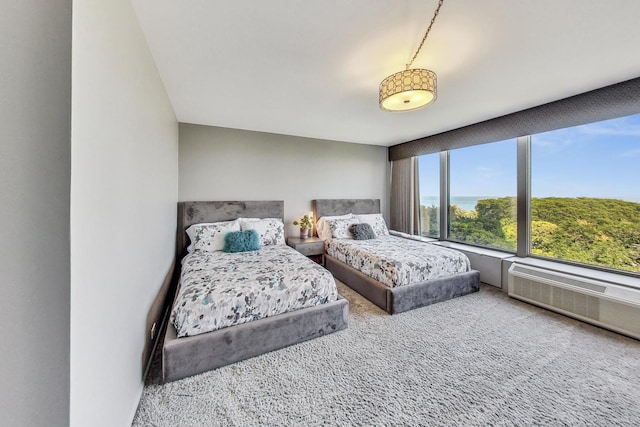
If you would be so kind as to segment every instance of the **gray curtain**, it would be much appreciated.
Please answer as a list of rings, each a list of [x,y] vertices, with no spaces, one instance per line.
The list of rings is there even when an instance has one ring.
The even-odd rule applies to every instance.
[[[418,168],[418,157],[404,158],[406,159],[395,160],[391,162],[391,192],[390,215],[390,223],[391,229],[412,234],[420,234],[420,208],[419,191]]]

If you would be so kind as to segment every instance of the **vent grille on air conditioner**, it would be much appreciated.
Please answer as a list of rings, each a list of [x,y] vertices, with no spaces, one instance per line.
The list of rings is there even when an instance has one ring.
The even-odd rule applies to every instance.
[[[609,295],[607,290],[615,285],[534,267],[513,263],[509,270],[508,280],[510,296],[616,331],[640,339],[640,305],[637,299],[626,299]]]

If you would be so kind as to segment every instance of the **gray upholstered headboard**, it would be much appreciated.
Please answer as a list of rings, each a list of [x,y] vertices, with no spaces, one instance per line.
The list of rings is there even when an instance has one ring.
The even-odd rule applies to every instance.
[[[342,215],[350,213],[359,214],[381,213],[380,204],[380,199],[320,199],[312,201],[314,217],[319,219],[324,216]]]
[[[189,244],[187,236],[185,232],[187,228],[193,224],[209,222],[215,222],[233,220],[240,217],[267,218],[284,218],[284,201],[198,201],[196,202],[178,202],[178,211],[177,248],[179,259],[186,253],[186,248]]]

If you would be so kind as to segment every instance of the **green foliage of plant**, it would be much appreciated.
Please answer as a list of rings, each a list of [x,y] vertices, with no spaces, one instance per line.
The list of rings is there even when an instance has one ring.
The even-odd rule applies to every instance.
[[[640,272],[640,203],[611,199],[583,198],[533,198],[531,202],[531,253],[538,255],[634,272]],[[450,209],[450,227],[449,236],[452,240],[512,251],[516,249],[517,226],[516,221],[516,199],[512,197],[478,200],[474,211],[466,211],[454,205]],[[434,206],[421,206],[422,234],[437,236],[439,231],[438,207]]]
[[[474,211],[465,211],[453,205],[450,210],[450,224],[449,235],[452,240],[512,251],[516,251],[516,223],[515,219],[516,205],[516,199],[511,197],[478,200]]]
[[[436,237],[439,236],[439,211],[438,207],[434,205],[428,206],[421,205],[420,209],[422,234],[426,236]]]
[[[293,221],[293,225],[299,225],[301,229],[312,229],[314,224],[313,218],[308,215],[304,215],[300,220],[295,220]]]
[[[636,272],[640,272],[640,203],[611,199],[583,198],[533,198],[532,203],[532,253],[555,258],[560,258],[577,262]]]

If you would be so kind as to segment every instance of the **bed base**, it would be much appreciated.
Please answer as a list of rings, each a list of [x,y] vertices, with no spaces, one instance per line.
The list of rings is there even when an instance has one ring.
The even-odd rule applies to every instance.
[[[335,277],[379,307],[390,314],[399,313],[461,296],[478,291],[480,283],[480,272],[473,270],[468,272],[415,284],[391,288],[366,275],[331,256],[325,254],[325,266]]]
[[[190,337],[177,338],[176,330],[170,321],[167,326],[162,354],[163,382],[170,382],[201,373],[272,351],[348,328],[348,302],[341,297],[336,301],[327,303],[249,322]]]

